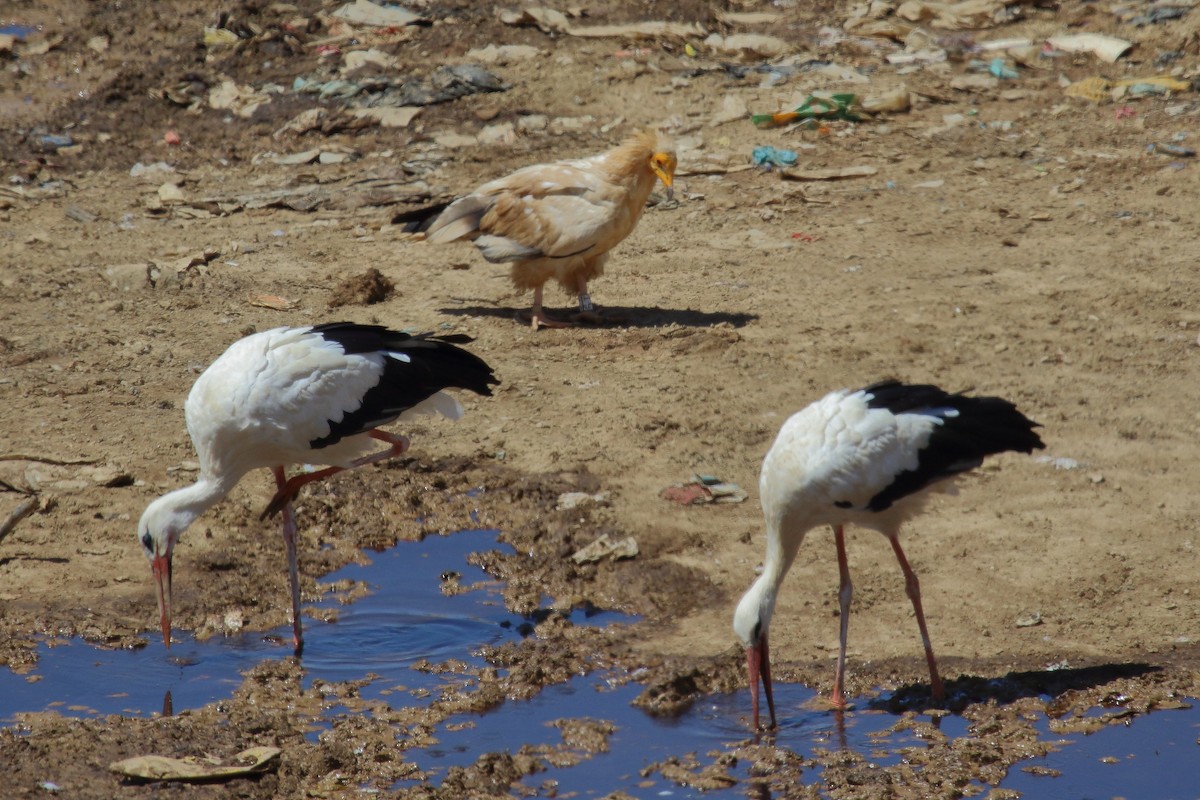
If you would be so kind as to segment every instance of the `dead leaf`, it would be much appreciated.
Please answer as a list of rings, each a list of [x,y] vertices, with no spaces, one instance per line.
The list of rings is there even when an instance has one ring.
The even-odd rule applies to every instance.
[[[266,308],[281,311],[285,311],[290,310],[296,307],[297,302],[276,295],[262,294],[253,294],[248,296],[248,301],[251,306]]]
[[[374,120],[382,127],[397,127],[402,128],[407,127],[422,110],[421,106],[403,106],[399,107],[374,107],[348,110],[356,117],[363,117]]]
[[[835,169],[813,170],[802,170],[788,169],[780,170],[780,175],[786,179],[800,181],[829,181],[872,176],[878,173],[877,168],[865,165]]]
[[[583,38],[676,38],[681,39],[703,37],[707,32],[698,24],[661,21],[647,21],[631,24],[578,26],[572,25],[567,14],[553,9],[538,7],[530,7],[518,11],[508,10],[500,12],[500,19],[504,24],[516,26],[534,25],[546,33],[560,33]]]
[[[1077,34],[1053,36],[1047,40],[1051,47],[1066,52],[1074,53],[1079,52],[1089,52],[1107,63],[1114,63],[1132,47],[1132,42],[1115,37],[1094,33]]]
[[[687,39],[705,36],[707,32],[697,23],[679,23],[660,21],[648,21],[635,24],[617,25],[571,26],[566,32],[571,36],[590,38],[603,38],[660,39],[664,38]]]
[[[776,23],[782,18],[782,14],[771,12],[719,12],[715,15],[720,22],[730,25],[771,25]]]
[[[428,19],[398,6],[392,5],[385,6],[373,3],[368,0],[357,0],[353,3],[347,3],[333,12],[333,16],[352,24],[379,27],[400,27],[428,22]]]
[[[282,751],[275,747],[253,747],[239,753],[232,759],[237,765],[222,766],[218,759],[178,758],[154,755],[133,757],[109,764],[110,771],[129,777],[152,781],[214,782],[255,775],[266,771],[275,766]]]

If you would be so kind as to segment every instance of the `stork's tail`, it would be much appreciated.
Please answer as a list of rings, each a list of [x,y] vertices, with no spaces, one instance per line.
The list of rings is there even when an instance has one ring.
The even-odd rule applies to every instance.
[[[932,484],[981,465],[985,457],[1004,452],[1030,453],[1045,446],[1035,429],[1041,426],[1020,412],[1012,402],[998,397],[974,397],[959,393],[949,393],[933,385],[912,385],[890,380],[863,389],[869,407],[886,409],[897,415],[908,414],[924,416],[937,421],[930,433],[928,443],[920,450],[918,468],[900,473],[888,488],[872,499],[870,510],[883,510],[896,500]]]

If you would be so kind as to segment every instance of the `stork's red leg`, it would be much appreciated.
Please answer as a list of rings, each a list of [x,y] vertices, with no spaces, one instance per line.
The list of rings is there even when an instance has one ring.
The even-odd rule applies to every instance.
[[[314,472],[297,475],[278,488],[276,493],[259,518],[264,519],[281,511],[298,493],[303,486],[345,470],[355,468],[390,459],[403,454],[409,448],[409,440],[403,436],[391,434],[385,431],[374,429],[366,433],[373,438],[389,443],[391,448],[355,460],[347,467],[328,467]]]
[[[293,634],[295,651],[298,655],[303,649],[302,623],[300,613],[300,595],[298,569],[298,560],[296,542],[296,522],[290,496],[286,496],[282,509],[282,532],[287,553],[291,594]],[[273,468],[279,493],[283,492],[287,484],[284,467],[278,466]]]
[[[840,623],[839,651],[830,703],[836,708],[845,708],[847,704],[844,695],[844,679],[848,637],[848,627],[853,588],[848,565],[843,526],[837,524],[834,528],[840,579],[839,595]]]
[[[923,611],[918,577],[909,565],[896,534],[889,537],[896,556],[905,576],[906,582],[906,591],[915,611],[924,647],[930,674],[931,684],[931,692],[934,699],[942,701],[945,697],[945,690],[938,672],[934,655]]]

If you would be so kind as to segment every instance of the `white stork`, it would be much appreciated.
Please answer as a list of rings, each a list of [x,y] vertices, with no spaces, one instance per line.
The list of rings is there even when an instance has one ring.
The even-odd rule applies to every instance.
[[[272,470],[278,489],[262,514],[263,518],[281,511],[289,565],[295,650],[303,649],[293,499],[303,485],[345,470],[399,456],[409,447],[407,438],[378,430],[382,426],[416,413],[438,413],[455,420],[464,412],[457,399],[441,390],[452,387],[491,396],[491,385],[498,383],[489,365],[455,344],[470,340],[464,336],[411,335],[372,325],[338,322],[305,327],[284,327],[253,334],[234,343],[196,379],[185,404],[186,423],[201,465],[196,483],[170,492],[150,503],[139,521],[137,536],[150,562],[155,580],[164,642],[170,647],[172,555],[181,534],[208,508],[225,497],[246,473],[261,466]],[[285,478],[287,464],[321,464],[329,467]],[[378,441],[390,447],[371,453]]]
[[[955,395],[930,385],[908,385],[890,379],[856,391],[836,390],[787,419],[761,466],[760,495],[768,536],[763,572],[741,599],[734,614],[733,628],[746,649],[754,728],[759,728],[758,681],[762,679],[773,728],[776,723],[770,676],[768,633],[778,590],[808,530],[827,523],[834,530],[840,576],[840,644],[831,701],[835,708],[845,708],[843,687],[852,586],[847,563],[843,527],[852,523],[881,532],[889,539],[906,580],[906,591],[914,608],[929,668],[933,698],[945,699],[922,608],[918,579],[906,559],[898,539],[900,524],[919,513],[931,490],[949,488],[951,479],[982,464],[985,456],[1007,451],[1028,453],[1045,446],[1033,428],[1039,427],[1003,398]]]

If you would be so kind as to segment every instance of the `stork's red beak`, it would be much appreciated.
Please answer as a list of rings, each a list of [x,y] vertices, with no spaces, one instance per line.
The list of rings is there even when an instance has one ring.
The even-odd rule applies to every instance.
[[[759,685],[760,675],[767,702],[770,718],[770,727],[773,729],[777,727],[770,673],[769,652],[767,639],[764,635],[757,643],[746,648],[748,675],[751,692],[753,724],[755,731],[759,731]]]
[[[165,646],[169,649],[171,642],[171,610],[172,588],[172,560],[169,554],[160,554],[156,553],[151,560],[152,571],[156,584],[156,594],[160,616],[161,627]]]

